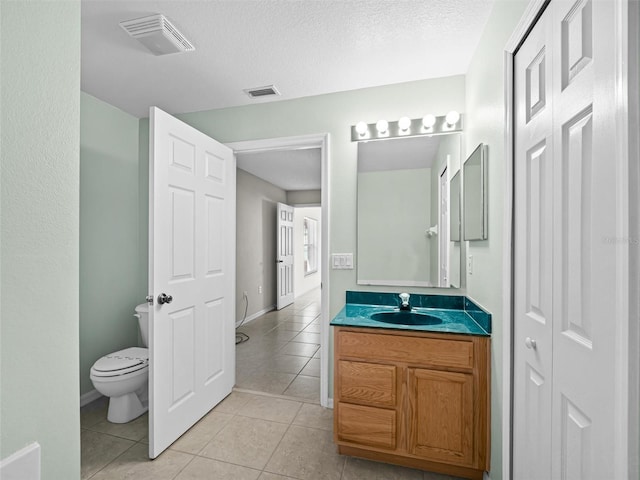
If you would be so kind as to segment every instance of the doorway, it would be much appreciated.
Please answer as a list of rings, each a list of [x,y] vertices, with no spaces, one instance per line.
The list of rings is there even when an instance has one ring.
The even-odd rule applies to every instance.
[[[274,198],[263,198],[263,207],[262,228],[264,239],[252,249],[269,249],[262,258],[267,259],[273,257],[273,265],[267,260],[259,266],[258,276],[262,275],[265,281],[258,285],[245,288],[238,282],[236,313],[238,332],[244,333],[238,338],[245,341],[237,345],[236,387],[265,391],[277,394],[293,395],[295,388],[286,393],[287,388],[297,386],[292,383],[300,375],[307,377],[302,371],[319,375],[315,395],[322,406],[328,407],[328,224],[326,220],[328,210],[327,177],[328,154],[327,150],[328,134],[238,142],[228,144],[238,159],[265,154],[266,162],[262,166],[273,173],[275,163],[269,167],[269,157],[282,157],[315,150],[318,154],[320,181],[320,187],[317,198],[295,188],[282,201],[299,207],[319,206],[320,218],[318,264],[322,288],[316,288],[308,292],[294,292],[296,298],[293,303],[279,311],[275,311],[275,290],[271,293],[273,301],[263,297],[261,308],[247,306],[253,295],[266,292],[268,280],[272,278],[275,287],[275,239],[276,206],[279,201]],[[245,262],[252,252],[242,250],[239,246],[237,262]],[[251,236],[251,231],[241,232],[239,223],[238,237],[244,235]],[[263,176],[258,170],[248,175],[259,178]],[[276,369],[290,372],[279,372],[285,375],[275,375]],[[269,245],[274,244],[272,253]],[[253,381],[247,381],[252,374]],[[272,208],[273,215],[267,213]],[[271,376],[274,381],[266,381]],[[280,181],[272,180],[274,184]]]

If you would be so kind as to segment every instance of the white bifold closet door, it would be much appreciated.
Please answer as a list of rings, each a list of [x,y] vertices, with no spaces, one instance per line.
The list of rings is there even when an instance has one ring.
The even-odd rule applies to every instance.
[[[514,87],[515,120],[514,345],[514,429],[513,462],[515,480],[569,479],[578,480],[614,479],[617,419],[619,394],[616,389],[618,322],[615,318],[619,275],[615,241],[621,219],[616,193],[620,179],[615,153],[615,2],[603,0],[552,0],[515,56]]]

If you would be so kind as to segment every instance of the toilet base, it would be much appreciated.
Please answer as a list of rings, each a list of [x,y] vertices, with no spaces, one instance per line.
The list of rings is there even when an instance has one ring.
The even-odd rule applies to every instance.
[[[143,405],[135,391],[121,396],[110,398],[107,419],[110,423],[125,423],[129,422],[145,413],[148,409],[148,405]]]

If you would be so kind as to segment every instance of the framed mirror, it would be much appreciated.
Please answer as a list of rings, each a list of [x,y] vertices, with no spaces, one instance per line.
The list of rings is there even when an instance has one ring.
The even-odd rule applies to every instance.
[[[460,248],[451,248],[449,210],[452,200],[450,172],[459,170],[460,160],[461,133],[423,136],[362,142],[358,143],[357,246],[357,283],[361,285],[412,286],[446,288],[460,285],[460,259],[451,259],[452,252],[460,253]],[[460,206],[458,186],[457,201]]]
[[[487,210],[487,146],[480,144],[465,161],[463,167],[463,190],[464,194],[463,215],[463,236],[465,241],[470,240],[483,240],[487,239],[487,223],[488,219]]]

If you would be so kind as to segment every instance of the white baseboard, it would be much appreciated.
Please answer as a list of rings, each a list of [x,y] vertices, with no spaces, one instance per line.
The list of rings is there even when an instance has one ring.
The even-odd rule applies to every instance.
[[[94,389],[80,396],[80,407],[82,407],[96,400],[102,396],[97,390]]]
[[[267,313],[276,309],[276,305],[275,304],[267,307],[247,317],[241,325],[245,325],[254,320]],[[238,326],[235,327],[238,328]]]
[[[327,403],[327,408],[332,409],[334,408],[334,399],[332,398],[328,398]]]
[[[16,452],[0,462],[0,478],[3,480],[40,480],[41,476],[41,453],[40,445],[35,442]]]

